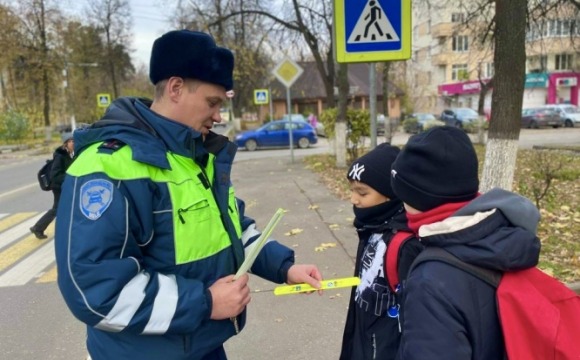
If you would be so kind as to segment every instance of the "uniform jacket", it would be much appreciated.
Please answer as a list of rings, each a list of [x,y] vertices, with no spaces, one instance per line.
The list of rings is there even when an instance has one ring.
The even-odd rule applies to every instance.
[[[122,97],[111,105],[102,119],[88,128],[75,131],[75,152],[78,157],[68,170],[62,189],[61,205],[58,209],[55,243],[59,287],[68,307],[77,318],[87,324],[87,346],[93,360],[110,359],[205,359],[226,359],[222,343],[237,332],[231,320],[210,320],[212,301],[209,287],[219,278],[235,273],[244,258],[244,251],[260,234],[253,220],[245,216],[243,202],[236,199],[230,179],[230,170],[237,147],[224,137],[210,133],[203,142],[200,134],[181,124],[160,116],[149,110],[149,101]],[[286,282],[287,270],[293,263],[293,251],[270,240],[264,247],[251,269],[254,274],[278,283]],[[240,328],[244,325],[245,311],[237,318]]]
[[[51,183],[51,189],[59,191],[66,175],[66,171],[73,161],[73,159],[68,152],[63,146],[59,146],[53,153],[53,163],[51,167],[50,175]]]
[[[503,359],[505,352],[496,304],[495,289],[481,280],[451,265],[437,261],[423,262],[412,270],[404,284],[403,332],[399,356],[400,360],[444,360],[480,360]],[[420,240],[427,246],[441,247],[467,263],[502,272],[520,270],[535,266],[538,261],[541,243],[535,235],[539,213],[532,203],[520,196],[500,189],[494,189],[480,196],[463,207],[446,220],[419,227]]]
[[[400,308],[400,298],[390,290],[384,271],[385,267],[384,260],[387,248],[395,233],[402,231],[410,232],[406,224],[406,219],[401,201],[392,201],[384,213],[387,217],[385,221],[379,225],[364,224],[359,221],[355,222],[359,239],[355,268],[355,276],[361,277],[361,284],[352,290],[344,332],[340,360],[364,360],[379,359],[388,360],[396,357],[400,339],[400,327],[398,315]],[[423,247],[419,242],[417,238],[413,237],[405,242],[400,250],[398,269],[400,279],[404,279],[413,261]]]

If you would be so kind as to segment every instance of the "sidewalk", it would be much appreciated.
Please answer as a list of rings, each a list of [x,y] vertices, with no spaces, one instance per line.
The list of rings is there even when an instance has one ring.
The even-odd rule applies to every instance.
[[[293,163],[287,157],[241,161],[234,164],[232,178],[238,196],[246,201],[246,213],[255,219],[259,228],[263,228],[277,209],[281,207],[288,211],[275,230],[272,238],[294,249],[297,263],[315,263],[323,273],[323,277],[328,279],[352,276],[358,239],[352,225],[353,215],[350,203],[336,198],[323,184],[318,182],[318,176],[306,168],[300,155]],[[272,290],[277,285],[253,276],[250,285],[252,292],[252,300],[248,308],[248,321],[244,330],[226,343],[226,349],[230,358],[238,360],[264,360],[277,359],[292,360],[315,359],[338,359],[350,292],[350,288],[327,291],[323,294],[274,296]],[[337,245],[321,251],[314,251],[324,243]],[[303,230],[295,235],[284,235],[294,229]]]

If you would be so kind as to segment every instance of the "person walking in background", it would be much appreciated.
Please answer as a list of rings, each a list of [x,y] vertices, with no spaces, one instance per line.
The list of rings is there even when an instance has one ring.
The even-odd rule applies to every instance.
[[[385,271],[386,267],[386,251],[397,232],[402,231],[409,233],[402,201],[397,198],[390,185],[390,174],[391,166],[399,152],[399,148],[383,143],[353,162],[347,174],[351,190],[351,200],[355,217],[354,223],[359,239],[354,275],[361,278],[361,283],[351,293],[340,358],[342,360],[362,360],[381,359],[390,360],[395,358],[400,343],[400,326],[399,322],[400,300],[398,295],[391,291]],[[404,279],[412,262],[422,249],[422,246],[414,236],[402,244],[399,252],[398,271],[400,278]]]
[[[51,222],[55,219],[61,193],[61,187],[65,177],[66,171],[73,161],[74,157],[74,142],[72,132],[64,138],[63,144],[56,149],[53,154],[53,163],[50,172],[51,183],[50,184],[53,195],[53,207],[45,213],[30,230],[36,237],[36,238],[41,240],[47,238],[47,236],[44,232]]]
[[[315,129],[317,129],[318,124],[318,120],[316,116],[312,113],[310,113],[308,117],[308,120],[311,126]]]
[[[527,198],[498,188],[479,195],[478,159],[471,141],[464,131],[456,127],[440,126],[411,137],[393,164],[391,172],[392,190],[404,203],[410,228],[419,236],[427,251],[431,247],[440,248],[468,264],[500,272],[521,270],[533,267],[539,262],[540,242],[535,234],[540,217],[537,209]],[[467,359],[478,360],[503,359],[506,352],[497,307],[495,288],[477,277],[448,263],[439,261],[425,261],[413,266],[403,286],[402,336],[398,360],[454,360]]]
[[[246,217],[244,202],[236,198],[230,175],[237,146],[225,137],[211,131],[214,123],[220,123],[220,108],[227,99],[226,92],[233,88],[234,57],[230,50],[217,46],[212,37],[206,33],[187,30],[169,31],[154,41],[152,49],[149,74],[155,89],[154,99],[118,98],[110,105],[103,118],[88,128],[75,131],[77,159],[69,169],[63,186],[62,199],[68,206],[59,207],[56,229],[55,246],[59,290],[72,313],[87,326],[87,348],[93,360],[125,359],[156,360],[226,360],[223,343],[245,326],[246,306],[251,300],[247,273],[234,281],[233,277],[261,234],[252,218]],[[294,251],[270,239],[261,250],[251,268],[253,274],[277,283],[306,283],[320,289],[321,274],[315,265],[294,264]]]

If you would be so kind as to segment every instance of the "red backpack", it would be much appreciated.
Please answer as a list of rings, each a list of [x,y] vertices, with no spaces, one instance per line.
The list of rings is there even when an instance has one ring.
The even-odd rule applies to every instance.
[[[520,271],[500,273],[465,263],[445,250],[434,247],[427,247],[414,261],[409,273],[420,263],[427,261],[442,261],[469,273],[477,277],[496,288],[496,294],[500,321],[503,333],[507,356],[509,360],[580,360],[580,297],[566,286],[554,278],[544,273],[536,267]]]
[[[388,244],[385,256],[385,268],[386,278],[392,291],[395,293],[398,293],[400,286],[400,282],[398,270],[399,266],[400,251],[402,246],[405,242],[413,237],[413,234],[409,232],[400,231],[396,233]]]

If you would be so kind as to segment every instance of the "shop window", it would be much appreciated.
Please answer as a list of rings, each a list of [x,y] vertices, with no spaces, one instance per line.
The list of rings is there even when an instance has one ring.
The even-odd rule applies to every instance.
[[[457,81],[466,80],[469,78],[467,64],[453,64],[452,67],[452,71],[451,76],[452,80]]]

